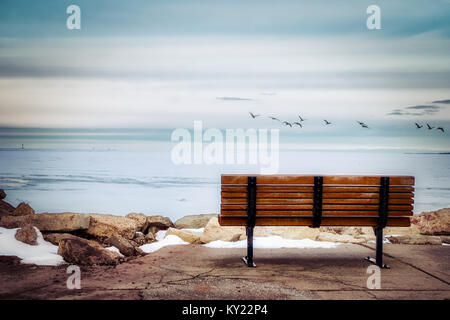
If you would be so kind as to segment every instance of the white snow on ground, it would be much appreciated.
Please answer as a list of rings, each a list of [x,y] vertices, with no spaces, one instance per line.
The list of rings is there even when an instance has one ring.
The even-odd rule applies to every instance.
[[[123,253],[122,255],[120,251],[117,247],[113,246],[110,246],[112,247],[106,247],[105,249],[118,253],[121,257],[123,257]]]
[[[253,244],[254,248],[274,249],[279,248],[333,248],[337,247],[340,243],[320,241],[316,241],[308,239],[296,240],[285,239],[278,236],[270,236],[268,237],[254,237],[254,241]],[[247,248],[247,240],[232,242],[217,240],[218,241],[213,241],[204,245],[205,247],[218,248]]]
[[[158,231],[155,235],[156,242],[157,241],[162,241],[165,237],[167,230],[162,230]]]
[[[36,228],[38,236],[37,241],[38,245],[31,245],[23,243],[15,239],[15,234],[18,229],[8,229],[0,227],[0,255],[7,256],[16,256],[21,259],[21,263],[30,264],[56,266],[65,263],[62,257],[57,254],[58,247],[44,240],[44,239],[40,231]]]
[[[182,245],[189,244],[189,243],[182,240],[182,239],[175,235],[169,235],[161,240],[158,240],[158,238],[161,238],[161,233],[158,237],[158,233],[162,231],[158,231],[156,239],[159,241],[140,246],[141,249],[146,253],[150,253],[158,250],[162,248],[163,247],[171,245]]]

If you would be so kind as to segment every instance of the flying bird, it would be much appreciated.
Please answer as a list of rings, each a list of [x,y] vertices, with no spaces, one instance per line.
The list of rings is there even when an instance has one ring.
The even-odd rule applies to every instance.
[[[326,125],[330,125],[332,123],[324,119],[323,121],[324,121]]]
[[[281,121],[281,120],[275,117],[271,116],[268,117],[271,119],[277,121]]]
[[[438,127],[438,128],[435,129],[438,130],[439,130],[443,132],[445,131],[442,127]]]
[[[286,121],[284,121],[283,124],[287,125],[285,126],[290,126],[292,129],[292,124]]]
[[[302,128],[302,124],[298,122],[294,122],[294,124],[300,126],[298,127]]]
[[[253,119],[254,119],[259,116],[261,115],[257,114],[254,114],[251,112],[249,112],[249,113]]]
[[[419,123],[415,123],[415,124],[418,130],[419,129],[423,127],[423,125],[421,125],[417,124]]]
[[[369,128],[368,125],[363,122],[359,121],[356,122],[360,125],[361,125],[362,128]]]
[[[427,126],[429,130],[431,130],[435,128],[435,127],[430,126],[427,122]]]
[[[305,119],[303,119],[299,114],[298,116],[301,122],[305,121]]]

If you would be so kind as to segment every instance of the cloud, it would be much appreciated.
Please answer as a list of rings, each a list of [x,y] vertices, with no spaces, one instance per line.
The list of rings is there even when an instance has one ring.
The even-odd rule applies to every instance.
[[[432,102],[432,103],[443,104],[450,104],[450,99],[446,99],[448,100],[437,100]]]
[[[229,97],[226,96],[222,97],[217,97],[218,100],[233,101],[247,101],[252,100],[254,99],[247,98],[233,97]]]
[[[440,106],[432,105],[415,105],[417,106],[412,106],[406,107],[402,109],[396,109],[386,114],[388,115],[392,115],[411,116],[418,116],[431,115],[436,113],[440,111],[441,107]]]

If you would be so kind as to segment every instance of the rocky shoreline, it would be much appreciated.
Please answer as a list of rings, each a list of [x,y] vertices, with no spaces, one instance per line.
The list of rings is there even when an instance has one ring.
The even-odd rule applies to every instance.
[[[9,229],[18,228],[15,235],[17,240],[30,245],[36,245],[39,234],[47,241],[58,246],[58,253],[68,263],[80,265],[116,265],[146,254],[140,247],[155,242],[157,233],[162,230],[166,231],[165,236],[173,235],[191,244],[205,244],[216,240],[235,241],[246,239],[245,227],[223,227],[218,224],[217,214],[190,215],[173,222],[168,217],[146,215],[142,213],[130,213],[124,216],[118,216],[107,214],[65,212],[61,213],[36,213],[27,203],[20,203],[16,208],[5,201],[6,193],[0,189],[0,227]],[[387,240],[394,244],[416,244],[439,245],[450,243],[450,208],[424,213],[412,217],[410,228],[386,228],[384,233]],[[323,227],[314,229],[305,227],[255,227],[255,237],[272,236],[279,236],[285,239],[309,239],[317,241],[348,243],[365,243],[376,240],[371,227]]]

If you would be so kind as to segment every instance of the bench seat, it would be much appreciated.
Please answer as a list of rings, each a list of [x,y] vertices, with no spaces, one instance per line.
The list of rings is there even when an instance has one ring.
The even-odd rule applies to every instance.
[[[368,226],[376,228],[382,235],[382,230],[385,226],[398,227],[410,227],[410,218],[413,214],[414,194],[414,176],[378,176],[332,175],[316,176],[310,175],[221,175],[221,203],[219,221],[221,226],[245,226],[249,229],[255,226],[308,226],[312,227],[327,226]]]

